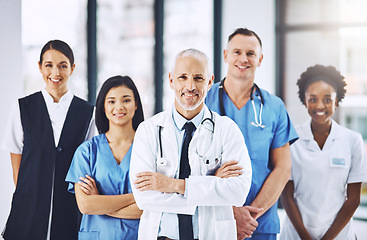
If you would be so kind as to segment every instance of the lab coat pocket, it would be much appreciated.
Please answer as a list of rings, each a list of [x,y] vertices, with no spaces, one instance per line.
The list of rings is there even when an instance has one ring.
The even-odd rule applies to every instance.
[[[350,169],[351,160],[350,157],[344,156],[330,156],[329,159],[330,177],[333,177],[334,181],[336,181],[338,182],[334,184],[342,183],[340,184],[344,184],[347,180]]]
[[[78,236],[78,240],[88,240],[92,239],[95,240],[99,240],[100,238],[100,232],[98,231],[90,231],[88,232],[79,232]]]
[[[216,221],[215,224],[216,240],[224,240],[222,239],[231,240],[235,240],[237,239],[236,228],[236,221],[234,220],[227,220],[223,221]]]
[[[222,160],[221,162],[221,157],[216,157],[218,158],[214,158],[214,160],[205,160],[206,170],[206,175],[214,175],[218,168],[220,168],[222,164],[221,165]]]
[[[167,159],[158,157],[160,158],[155,159],[157,160],[156,161],[157,172],[169,177],[173,178],[175,175],[176,171],[175,170],[175,166],[177,169],[177,165],[176,162],[171,161],[167,161]]]

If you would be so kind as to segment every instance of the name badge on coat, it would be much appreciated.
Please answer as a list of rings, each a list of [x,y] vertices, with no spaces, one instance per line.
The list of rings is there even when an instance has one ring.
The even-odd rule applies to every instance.
[[[330,160],[330,167],[339,167],[343,168],[346,167],[346,162],[345,158],[331,157]]]

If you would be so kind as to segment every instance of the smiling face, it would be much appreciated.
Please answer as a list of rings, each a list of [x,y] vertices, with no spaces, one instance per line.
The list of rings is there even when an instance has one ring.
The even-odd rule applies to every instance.
[[[132,120],[134,116],[135,112],[137,108],[134,97],[133,91],[126,86],[122,85],[122,86],[115,87],[110,89],[106,96],[104,106],[106,116],[109,121],[110,128],[113,126],[122,126],[128,124],[132,124]]]
[[[309,85],[305,93],[305,104],[309,114],[312,119],[312,124],[322,125],[326,124],[327,125],[331,125],[332,117],[335,111],[337,104],[336,92],[333,86],[321,80]]]
[[[259,67],[262,61],[263,57],[260,44],[258,40],[255,36],[249,36],[238,34],[232,38],[228,44],[227,49],[224,50],[224,60],[228,65],[228,71],[227,76],[234,78],[246,79],[254,81],[255,73],[257,67]]]
[[[68,78],[72,75],[75,65],[71,65],[69,59],[63,54],[59,51],[53,49],[49,49],[43,54],[43,58],[42,62],[43,63],[39,62],[39,68],[44,80],[46,84],[46,91],[51,92],[56,91],[63,94],[67,92],[67,84]]]
[[[213,82],[214,76],[209,74],[207,64],[205,60],[199,57],[187,56],[179,57],[176,62],[175,67],[172,73],[169,73],[170,86],[175,92],[175,106],[178,112],[185,117],[188,118],[185,112],[190,111],[194,112],[194,116],[201,111],[204,103],[205,97]]]

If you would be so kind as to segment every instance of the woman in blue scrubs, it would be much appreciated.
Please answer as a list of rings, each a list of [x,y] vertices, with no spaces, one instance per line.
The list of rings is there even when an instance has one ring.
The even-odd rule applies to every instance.
[[[125,239],[130,240],[137,239],[139,220],[142,211],[138,209],[132,194],[129,178],[129,170],[132,144],[137,126],[144,120],[142,106],[139,94],[133,81],[127,76],[116,76],[108,79],[102,86],[97,98],[96,107],[96,125],[100,134],[90,140],[83,143],[76,151],[66,179],[69,184],[69,192],[75,192],[78,206],[83,215],[79,233],[79,239],[104,239],[108,240],[119,239]]]

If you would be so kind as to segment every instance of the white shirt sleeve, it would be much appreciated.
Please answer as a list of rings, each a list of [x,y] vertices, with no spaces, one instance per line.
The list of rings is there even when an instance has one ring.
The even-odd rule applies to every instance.
[[[352,160],[347,182],[348,184],[350,183],[363,182],[367,182],[367,160],[364,147],[364,143],[361,134],[357,133],[353,133],[355,134],[351,134],[351,138],[348,140],[350,141],[352,150],[351,151],[352,154],[351,159]]]
[[[1,146],[2,149],[11,153],[18,154],[22,154],[24,142],[24,137],[23,128],[21,122],[20,111],[18,101],[17,101],[12,104],[12,105],[10,109],[9,116],[4,133]]]

